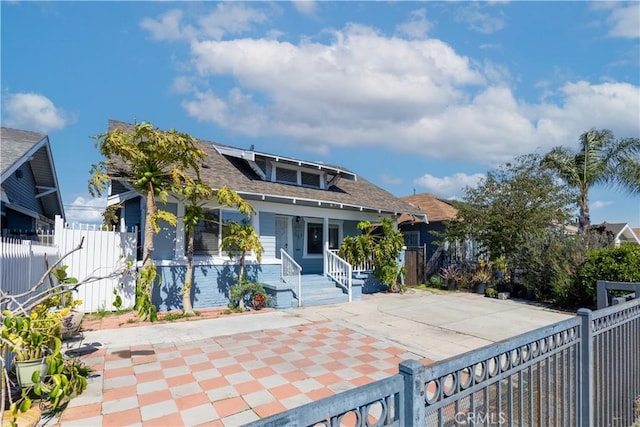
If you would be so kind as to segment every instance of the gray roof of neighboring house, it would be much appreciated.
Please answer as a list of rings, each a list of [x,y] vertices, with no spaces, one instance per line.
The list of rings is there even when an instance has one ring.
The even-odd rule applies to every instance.
[[[602,227],[613,234],[615,238],[620,239],[621,237],[626,241],[636,242],[640,244],[640,236],[636,236],[636,234],[632,228],[626,223],[612,223],[602,222],[604,223],[594,225],[594,227]]]
[[[63,206],[49,141],[47,135],[34,132],[4,127],[0,128],[0,155],[1,183],[27,161],[33,173],[37,186],[41,187],[41,191],[45,192],[49,189],[56,189],[46,195],[40,197],[46,216],[53,219],[55,215],[64,216]],[[34,189],[37,195],[39,189]]]
[[[218,143],[202,140],[198,140],[207,154],[206,161],[200,171],[202,177],[212,188],[217,189],[227,186],[249,200],[283,201],[296,199],[296,204],[314,206],[322,205],[324,207],[363,210],[385,213],[406,213],[421,215],[420,210],[405,202],[359,176],[355,180],[341,179],[330,189],[326,190],[295,186],[262,180],[242,159],[220,154],[214,147]],[[125,129],[131,128],[132,124],[109,120],[109,131],[116,128]],[[324,165],[331,168],[339,169],[348,174],[356,175],[345,169],[334,166]]]

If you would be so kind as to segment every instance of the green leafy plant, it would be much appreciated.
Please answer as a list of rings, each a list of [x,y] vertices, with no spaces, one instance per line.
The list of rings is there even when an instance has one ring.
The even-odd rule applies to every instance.
[[[429,282],[430,287],[439,288],[443,285],[444,282],[442,276],[433,274],[435,275],[433,275],[430,277]]]
[[[240,311],[244,311],[244,307],[250,307],[256,310],[263,308],[268,304],[268,297],[262,285],[256,282],[241,280],[239,283],[231,287],[228,306],[233,310],[237,309]]]
[[[498,296],[498,292],[495,288],[491,287],[487,287],[485,291],[485,296],[491,298],[497,298]]]

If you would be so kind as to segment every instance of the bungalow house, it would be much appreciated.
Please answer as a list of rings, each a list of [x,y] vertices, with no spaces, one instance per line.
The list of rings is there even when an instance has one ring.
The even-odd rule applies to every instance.
[[[591,226],[593,229],[612,238],[612,242],[615,247],[620,246],[621,243],[627,243],[640,244],[640,238],[627,223],[610,223],[605,222]]]
[[[442,239],[433,233],[443,233],[446,229],[446,222],[454,219],[459,212],[450,201],[428,193],[424,193],[402,197],[401,199],[417,208],[429,221],[423,221],[418,217],[404,214],[398,219],[399,227],[405,238],[405,242],[408,247],[423,246],[426,250],[425,258],[427,261],[424,274],[426,278],[438,272],[443,262],[475,262],[478,256],[479,248],[477,242],[468,239],[463,242],[456,242],[451,248],[448,244],[443,245],[437,244]],[[451,249],[445,252],[447,248]]]
[[[1,221],[2,235],[29,239],[37,237],[37,231],[47,231],[53,229],[56,214],[64,218],[64,211],[48,136],[43,134],[28,131],[2,127],[0,131],[0,154],[1,174],[0,183],[1,205]]]
[[[196,267],[192,292],[194,308],[226,306],[228,300],[229,286],[234,283],[237,266],[221,249],[222,233],[219,223],[248,220],[257,232],[264,249],[260,264],[254,257],[250,258],[247,273],[251,278],[264,284],[276,307],[290,307],[294,305],[344,301],[358,299],[363,284],[346,276],[347,266],[335,253],[344,237],[359,234],[357,223],[364,220],[375,222],[384,216],[395,220],[403,213],[421,215],[415,208],[352,172],[341,167],[280,156],[253,149],[245,149],[199,140],[201,147],[208,155],[200,171],[202,179],[215,190],[227,186],[253,205],[257,212],[249,220],[237,211],[210,207],[205,214],[214,221],[201,222],[196,229],[195,238]],[[162,278],[161,286],[157,287],[154,299],[160,310],[179,309],[186,263],[184,226],[182,222],[185,206],[176,199],[172,199],[160,208],[176,214],[178,221],[176,228],[165,224],[162,231],[155,236],[155,260]],[[140,194],[136,193],[127,181],[113,176],[108,203],[121,206],[120,216],[127,226],[143,227],[145,205]],[[127,129],[132,125],[110,120],[109,129]]]

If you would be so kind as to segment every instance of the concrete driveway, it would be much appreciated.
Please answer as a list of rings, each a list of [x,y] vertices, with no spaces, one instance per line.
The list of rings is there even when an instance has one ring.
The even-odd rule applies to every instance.
[[[410,290],[403,294],[383,294],[365,295],[363,301],[354,303],[296,309],[291,312],[309,321],[331,320],[363,333],[401,345],[410,351],[432,360],[441,360],[569,318],[574,314],[554,310],[528,302],[513,300],[498,300],[471,293],[453,293],[433,291]]]
[[[60,417],[49,420],[47,424],[59,427],[129,425],[149,426],[198,425],[234,427],[396,374],[401,360],[414,359],[426,365],[521,333],[565,319],[571,315],[516,301],[499,301],[472,294],[411,291],[402,295],[384,294],[365,296],[364,301],[348,304],[265,312],[185,322],[174,322],[84,332],[84,340],[74,349],[94,371],[85,392],[71,401]]]

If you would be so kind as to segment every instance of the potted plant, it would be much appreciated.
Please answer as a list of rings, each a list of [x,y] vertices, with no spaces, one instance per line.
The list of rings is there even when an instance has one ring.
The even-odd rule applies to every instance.
[[[82,304],[82,300],[74,300],[72,291],[68,289],[68,285],[74,285],[78,283],[77,279],[73,277],[69,277],[66,271],[68,266],[64,265],[51,271],[51,275],[57,281],[57,285],[51,286],[61,290],[61,293],[47,300],[43,303],[52,313],[65,311],[59,315],[61,318],[60,329],[62,339],[72,336],[79,331],[84,314],[74,308]]]
[[[29,387],[42,380],[47,373],[48,368],[46,357],[60,351],[61,345],[59,334],[60,315],[46,311],[33,310],[30,315],[21,314],[15,315],[9,311],[3,312],[2,344],[12,355],[18,381],[22,388]]]
[[[491,280],[492,276],[491,269],[486,265],[482,265],[477,268],[472,277],[475,284],[475,292],[481,294],[485,294],[487,286]]]
[[[447,285],[447,290],[455,290],[457,286],[457,282],[461,279],[462,275],[460,268],[453,264],[441,268],[440,272],[440,276],[444,279]]]

